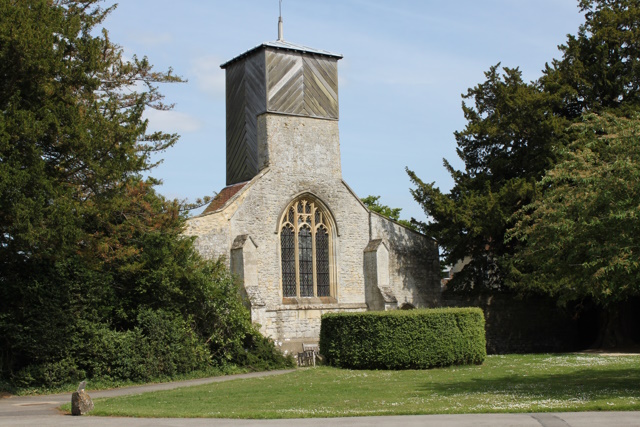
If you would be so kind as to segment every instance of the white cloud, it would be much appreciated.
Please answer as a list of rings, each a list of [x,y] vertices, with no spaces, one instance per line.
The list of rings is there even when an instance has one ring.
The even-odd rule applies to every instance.
[[[151,109],[147,109],[144,114],[144,118],[149,120],[148,131],[162,131],[172,133],[184,133],[195,132],[201,129],[203,124],[200,120],[186,113],[171,110],[169,111],[162,111]]]
[[[196,78],[196,84],[201,90],[217,98],[224,97],[225,89],[225,75],[224,70],[220,69],[220,65],[223,61],[216,57],[210,56],[199,58],[193,61],[192,71]]]

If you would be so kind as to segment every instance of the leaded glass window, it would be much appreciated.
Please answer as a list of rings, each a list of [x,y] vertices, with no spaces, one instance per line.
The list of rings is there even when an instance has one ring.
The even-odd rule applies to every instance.
[[[327,220],[329,217],[326,211],[314,201],[306,198],[302,198],[295,201],[286,209],[280,228],[282,281],[283,297],[328,297],[332,296],[331,225]]]
[[[317,228],[316,237],[316,265],[317,287],[317,296],[321,297],[326,296],[330,296],[330,282],[329,259],[329,235],[326,227],[322,226]]]
[[[295,297],[297,293],[296,284],[295,246],[295,234],[293,229],[289,224],[281,230],[282,272],[283,294],[286,297]]]
[[[307,225],[303,225],[299,232],[298,238],[299,248],[299,268],[300,290],[300,297],[313,297],[313,262],[312,239],[312,234],[310,229]]]

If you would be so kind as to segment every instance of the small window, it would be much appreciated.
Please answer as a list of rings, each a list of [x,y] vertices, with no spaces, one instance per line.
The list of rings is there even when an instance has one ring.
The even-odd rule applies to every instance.
[[[331,259],[332,250],[331,245],[331,225],[327,220],[329,215],[316,203],[312,200],[304,198],[295,201],[287,209],[280,227],[281,255],[282,281],[283,298],[292,298],[328,297],[332,296],[331,275],[332,264]]]

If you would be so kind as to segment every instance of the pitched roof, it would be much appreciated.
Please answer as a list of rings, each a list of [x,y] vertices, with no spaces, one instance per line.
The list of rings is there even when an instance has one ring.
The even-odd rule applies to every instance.
[[[245,186],[249,181],[231,185],[224,188],[216,195],[209,205],[202,214],[210,213],[216,211],[225,206],[228,201]]]
[[[333,57],[339,59],[343,58],[342,55],[323,50],[308,47],[287,42],[283,40],[279,40],[275,41],[265,42],[250,49],[226,62],[219,66],[224,69],[229,65],[263,47],[271,47],[271,48],[308,53]]]

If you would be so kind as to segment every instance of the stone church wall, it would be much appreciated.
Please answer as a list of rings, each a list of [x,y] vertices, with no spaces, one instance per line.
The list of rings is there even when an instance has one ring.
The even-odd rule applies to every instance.
[[[223,258],[229,268],[229,250],[233,242],[234,237],[230,233],[230,223],[231,219],[237,210],[242,204],[246,196],[246,192],[241,192],[234,196],[224,209],[192,218],[189,219],[184,234],[187,236],[196,236],[195,247],[202,256],[207,259],[214,259]]]
[[[245,295],[250,303],[253,321],[259,323],[264,334],[283,342],[284,347],[301,342],[314,342],[319,338],[321,314],[334,311],[358,311],[395,308],[405,303],[420,307],[433,306],[440,290],[437,260],[437,248],[434,242],[379,215],[370,213],[341,178],[338,121],[267,113],[258,117],[259,174],[247,184],[220,210],[190,220],[186,234],[198,236],[196,247],[207,258],[226,257],[232,271],[243,279]],[[322,302],[317,298],[306,298],[294,303],[283,304],[280,253],[280,224],[286,207],[300,195],[317,200],[327,208],[334,220],[333,242],[337,286],[333,302]],[[384,263],[388,292],[397,303],[368,307],[365,289],[365,252],[373,238],[384,242],[388,262]]]
[[[389,265],[390,285],[393,290],[399,308],[408,303],[415,307],[437,307],[440,303],[440,275],[439,258],[437,244],[432,240],[423,235],[394,222],[374,212],[371,212],[371,239],[381,239],[389,245]]]
[[[195,242],[195,246],[198,252],[206,259],[217,259],[224,256],[228,266],[229,257],[228,252],[230,237],[228,220],[221,213],[214,213],[206,216],[193,218],[189,220],[184,234],[188,236],[198,236]]]
[[[368,242],[368,212],[341,179],[337,121],[271,114],[263,114],[258,119],[258,141],[260,149],[259,163],[263,170],[241,191],[241,195],[222,211],[190,221],[189,234],[200,235],[196,246],[204,254],[228,254],[231,243],[237,236],[248,235],[255,242],[259,297],[252,301],[252,313],[254,320],[261,323],[265,335],[290,339],[306,338],[315,340],[319,334],[320,316],[328,311],[365,310],[362,253]],[[337,302],[333,304],[306,303],[302,304],[283,304],[281,285],[279,224],[285,209],[294,198],[305,194],[315,197],[327,206],[335,221],[335,254],[337,269]],[[224,250],[216,252],[215,245]]]

